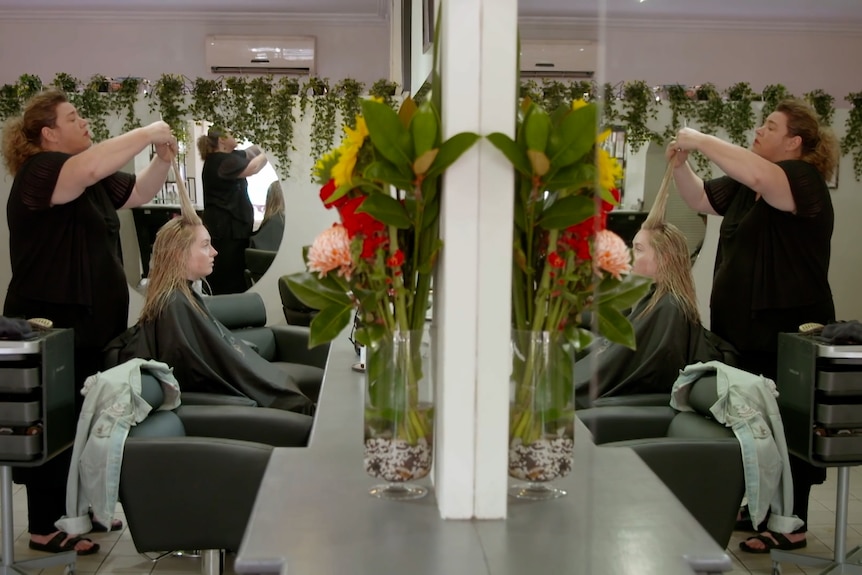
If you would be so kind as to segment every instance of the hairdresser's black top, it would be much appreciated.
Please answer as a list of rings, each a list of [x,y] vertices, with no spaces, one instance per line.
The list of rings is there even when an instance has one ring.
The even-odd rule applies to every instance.
[[[798,160],[777,162],[787,175],[796,206],[795,214],[778,210],[762,199],[757,199],[754,191],[729,177],[718,178],[705,183],[705,190],[710,203],[717,213],[724,216],[721,227],[711,300],[711,330],[734,345],[745,358],[746,352],[773,354],[777,352],[777,333],[796,332],[800,324],[808,322],[829,323],[835,315],[828,274],[834,217],[830,194],[824,179],[812,164]]]
[[[121,261],[119,238],[120,221],[115,210],[126,203],[135,185],[135,175],[118,172],[85,189],[83,194],[71,202],[52,206],[51,200],[62,166],[72,156],[57,152],[41,152],[28,159],[15,176],[7,205],[7,218],[10,234],[10,253],[12,277],[8,290],[5,311],[6,315],[34,317],[44,316],[40,303],[79,309],[74,314],[86,319],[88,346],[100,348],[126,328],[128,311],[128,290]],[[82,325],[63,325],[63,320],[51,317],[57,327],[74,327],[79,337]]]
[[[247,179],[238,177],[246,168],[250,161],[244,151],[235,150],[231,152],[214,152],[207,155],[202,171],[202,181],[204,193],[204,211],[203,220],[213,238],[245,239],[251,237],[254,219],[253,208],[247,192]]]

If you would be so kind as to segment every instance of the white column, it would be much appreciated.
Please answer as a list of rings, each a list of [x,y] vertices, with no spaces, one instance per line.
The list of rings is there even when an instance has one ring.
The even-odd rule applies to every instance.
[[[435,286],[437,338],[437,415],[435,485],[441,517],[452,519],[493,519],[506,517],[508,395],[513,184],[513,170],[500,153],[483,139],[445,173],[441,228],[444,247]],[[487,134],[498,131],[513,135],[516,109],[516,59],[517,0],[443,0],[440,34],[441,54],[443,135],[466,131]]]

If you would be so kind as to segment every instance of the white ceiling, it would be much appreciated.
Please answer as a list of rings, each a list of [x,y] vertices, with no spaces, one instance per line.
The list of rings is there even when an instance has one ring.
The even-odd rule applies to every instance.
[[[519,10],[522,17],[597,17],[600,3],[604,2],[609,18],[657,20],[729,20],[775,22],[809,22],[862,23],[862,0],[562,0],[521,0]],[[389,0],[74,0],[74,11],[139,11],[244,13],[252,16],[255,12],[325,16],[348,15],[352,17],[381,18],[386,16]],[[28,11],[50,9],[69,10],[70,0],[0,0],[0,10]]]

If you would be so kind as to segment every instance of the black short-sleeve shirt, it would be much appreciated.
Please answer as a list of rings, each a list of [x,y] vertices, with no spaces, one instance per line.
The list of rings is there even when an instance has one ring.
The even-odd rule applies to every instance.
[[[246,179],[237,177],[248,167],[249,159],[244,151],[236,150],[230,153],[217,152],[207,155],[202,171],[202,181],[204,193],[204,222],[213,238],[248,239],[252,234],[254,219],[253,207],[247,192],[248,185]]]
[[[834,319],[834,306],[828,278],[834,215],[828,187],[814,166],[804,161],[791,160],[777,163],[786,173],[797,208],[795,214],[778,210],[762,199],[757,199],[754,191],[727,176],[705,182],[705,190],[711,206],[724,217],[721,226],[711,301],[711,330],[737,347],[741,352],[750,351],[773,353],[777,348],[777,334],[782,331],[795,332],[801,323],[812,322],[826,323]]]
[[[128,291],[119,253],[119,219],[115,210],[126,203],[135,185],[135,175],[118,172],[85,189],[83,194],[71,202],[52,206],[51,200],[62,166],[72,156],[57,152],[41,152],[28,159],[15,177],[7,204],[7,218],[10,234],[10,253],[12,276],[8,291],[9,295],[21,299],[52,304],[81,306],[106,322],[127,324]]]

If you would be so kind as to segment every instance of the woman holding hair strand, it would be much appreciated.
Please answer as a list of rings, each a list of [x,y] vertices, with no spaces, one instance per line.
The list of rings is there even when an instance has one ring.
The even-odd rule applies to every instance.
[[[26,103],[22,116],[10,119],[4,127],[2,151],[7,169],[14,177],[7,205],[10,257],[12,273],[3,312],[8,317],[49,318],[57,328],[74,328],[76,405],[79,411],[83,400],[79,392],[86,377],[101,369],[102,348],[127,326],[129,297],[119,251],[119,208],[135,207],[150,201],[162,187],[178,146],[167,123],[160,121],[93,145],[86,122],[62,92],[48,90],[35,95]],[[26,484],[31,549],[56,553],[75,549],[79,555],[95,553],[100,547],[91,541],[59,531],[54,524],[65,512],[66,477],[69,471],[69,449],[37,468],[15,468],[15,480]],[[137,176],[117,171],[150,145],[156,145],[156,156]],[[94,530],[121,529],[121,522],[106,526],[94,523]]]
[[[693,210],[724,216],[721,225],[711,299],[711,330],[734,345],[740,353],[739,368],[776,380],[778,333],[797,332],[801,324],[808,322],[828,323],[836,319],[828,275],[834,215],[826,180],[832,177],[837,161],[837,142],[832,132],[820,126],[815,112],[806,104],[797,100],[782,101],[757,131],[750,151],[689,128],[681,129],[665,153],[674,166],[673,177],[682,198]],[[794,515],[806,522],[811,485],[825,481],[825,470],[790,455],[794,492]],[[791,534],[767,530],[739,544],[743,551],[767,554],[771,548],[794,549],[806,546],[805,525]],[[703,182],[685,162],[693,149],[702,153],[728,175]]]

